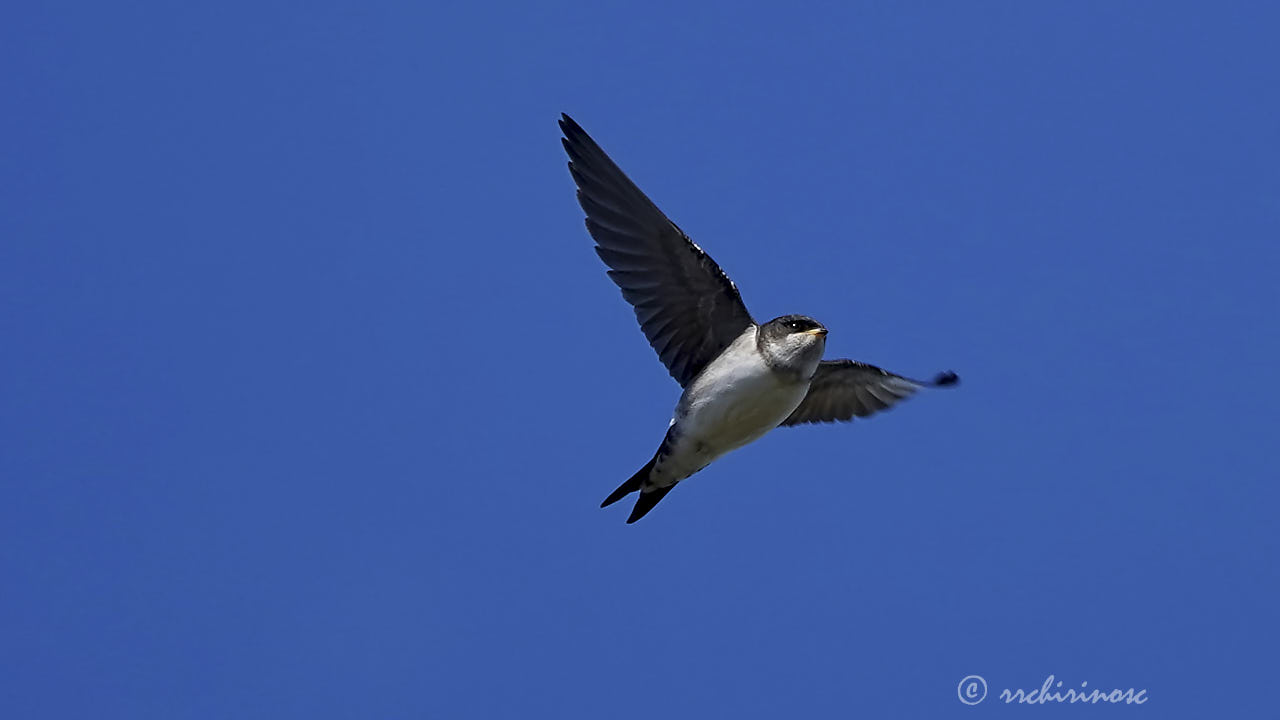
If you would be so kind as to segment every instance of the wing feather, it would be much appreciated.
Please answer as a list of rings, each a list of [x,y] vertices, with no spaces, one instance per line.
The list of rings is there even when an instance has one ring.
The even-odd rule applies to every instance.
[[[874,366],[846,359],[820,362],[805,399],[781,425],[787,426],[808,423],[849,421],[856,417],[865,417],[889,408],[925,387],[945,387],[958,383],[958,376],[951,372],[941,373],[930,381],[916,380],[895,374]]]
[[[578,124],[565,114],[560,121],[565,149],[570,159],[569,168],[578,189],[578,199],[586,215],[586,227],[596,243],[596,252],[609,268],[609,277],[618,285],[625,300],[632,305],[642,331],[674,379],[685,387],[715,357],[753,323],[735,285],[707,253],[694,243],[645,196]]]

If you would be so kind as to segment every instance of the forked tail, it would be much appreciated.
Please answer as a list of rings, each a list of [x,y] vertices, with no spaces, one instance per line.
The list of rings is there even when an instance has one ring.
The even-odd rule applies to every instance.
[[[609,495],[601,504],[602,508],[611,505],[634,491],[639,493],[636,503],[627,521],[628,524],[634,523],[646,514],[674,487],[674,483],[665,487],[644,487],[658,457],[658,453],[630,478]]]
[[[657,454],[630,478],[613,491],[601,504],[602,509],[616,502],[632,492],[637,492],[641,490],[643,483],[648,477],[657,459]]]

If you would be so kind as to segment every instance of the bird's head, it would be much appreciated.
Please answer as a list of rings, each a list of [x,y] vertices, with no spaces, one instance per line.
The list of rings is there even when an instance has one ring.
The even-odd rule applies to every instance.
[[[807,377],[812,375],[823,355],[827,330],[821,323],[809,317],[801,315],[786,315],[774,319],[761,326],[757,338],[757,344],[761,352],[772,365],[779,368],[798,372]]]

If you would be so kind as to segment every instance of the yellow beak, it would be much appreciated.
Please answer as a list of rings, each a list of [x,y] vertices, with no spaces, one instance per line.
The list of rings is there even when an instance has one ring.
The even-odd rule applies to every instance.
[[[816,328],[804,331],[809,334],[821,337],[826,335],[828,333],[827,329],[823,328]]]

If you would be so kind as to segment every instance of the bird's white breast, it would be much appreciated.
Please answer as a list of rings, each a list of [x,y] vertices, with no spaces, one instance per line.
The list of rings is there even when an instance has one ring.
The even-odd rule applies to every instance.
[[[677,407],[673,424],[677,425],[678,435],[665,470],[675,475],[695,472],[721,455],[756,440],[783,421],[802,401],[808,389],[808,381],[790,379],[773,371],[756,350],[756,328],[752,326],[706,368],[686,390]]]

